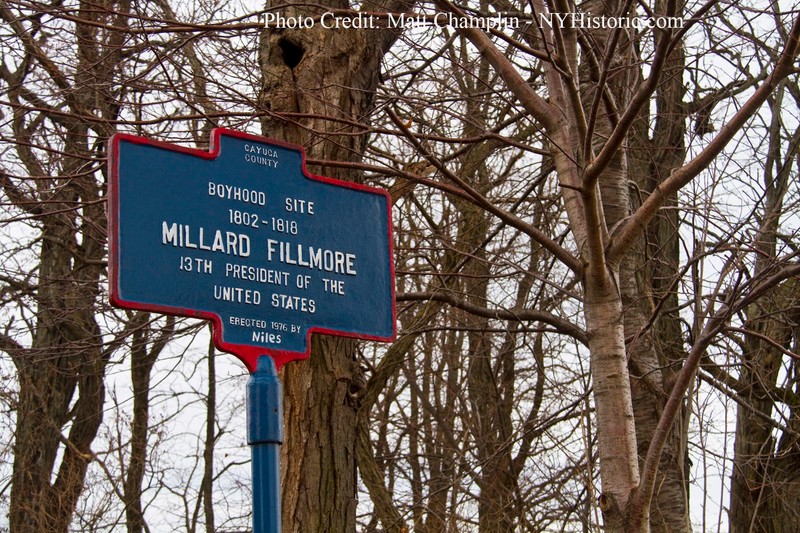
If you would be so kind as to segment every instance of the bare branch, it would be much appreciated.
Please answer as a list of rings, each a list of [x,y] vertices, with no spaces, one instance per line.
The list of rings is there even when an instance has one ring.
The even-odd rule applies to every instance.
[[[657,186],[628,221],[613,235],[607,254],[610,262],[618,261],[628,251],[635,241],[645,230],[647,225],[667,199],[690,182],[716,158],[744,125],[756,112],[783,79],[794,71],[794,63],[800,51],[800,14],[795,19],[791,32],[773,71],[754,93],[741,107],[728,122],[723,125],[718,135],[693,159],[673,172],[667,179]]]
[[[585,345],[588,341],[587,333],[577,326],[568,321],[546,312],[529,309],[518,309],[512,310],[484,308],[468,303],[452,294],[441,292],[429,293],[410,292],[397,294],[397,301],[439,301],[468,312],[476,316],[487,318],[519,322],[526,321],[538,321],[553,327],[560,333],[570,336]]]

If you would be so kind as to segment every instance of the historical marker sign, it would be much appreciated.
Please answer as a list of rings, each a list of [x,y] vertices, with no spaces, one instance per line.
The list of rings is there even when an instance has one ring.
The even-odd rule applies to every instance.
[[[317,332],[377,340],[391,340],[395,335],[394,279],[389,197],[385,191],[307,174],[302,148],[268,139],[217,128],[208,153],[123,134],[113,136],[110,148],[110,284],[112,303],[124,307],[214,320],[214,340],[219,349],[238,355],[253,372],[259,355],[270,354],[278,365],[308,356],[310,334]]]

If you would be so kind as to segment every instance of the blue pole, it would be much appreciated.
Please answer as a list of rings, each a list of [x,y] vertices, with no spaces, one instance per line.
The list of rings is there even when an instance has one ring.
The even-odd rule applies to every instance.
[[[282,388],[273,359],[268,356],[259,356],[256,371],[251,376],[247,386],[247,405],[248,443],[251,447],[253,495],[253,533],[281,533],[280,469],[279,465],[280,447],[283,441]]]

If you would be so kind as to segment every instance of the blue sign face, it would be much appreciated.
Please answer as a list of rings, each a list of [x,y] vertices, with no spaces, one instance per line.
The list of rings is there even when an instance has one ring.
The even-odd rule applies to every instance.
[[[218,348],[238,355],[253,372],[259,355],[270,354],[279,366],[290,360],[307,357],[311,331],[378,340],[391,340],[396,332],[389,195],[384,191],[306,174],[303,149],[263,138],[225,130],[214,130],[211,152],[196,151],[127,135],[117,135],[111,140],[110,227],[111,298],[115,306],[214,319],[214,338]]]

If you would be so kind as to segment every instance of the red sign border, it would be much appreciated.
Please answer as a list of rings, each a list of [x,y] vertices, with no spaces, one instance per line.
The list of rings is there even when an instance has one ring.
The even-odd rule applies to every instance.
[[[219,350],[234,354],[244,363],[250,373],[255,373],[258,357],[262,355],[270,355],[279,370],[287,362],[309,358],[311,349],[311,334],[316,333],[366,340],[389,342],[395,340],[397,331],[396,320],[395,276],[392,213],[392,200],[387,190],[308,173],[306,166],[306,155],[303,146],[224,128],[216,128],[211,131],[209,150],[205,151],[125,133],[114,134],[109,141],[108,237],[109,249],[109,287],[111,304],[116,307],[209,320],[213,323],[213,342]],[[119,172],[119,143],[123,141],[152,146],[212,161],[219,156],[221,144],[220,139],[223,135],[235,138],[274,145],[299,152],[301,157],[301,171],[304,177],[315,181],[384,196],[387,202],[388,235],[392,308],[392,335],[387,337],[365,335],[318,327],[309,328],[306,338],[306,352],[297,352],[271,349],[258,346],[227,343],[222,338],[224,325],[220,316],[215,313],[177,307],[149,304],[124,300],[119,293],[119,190],[118,186]]]

